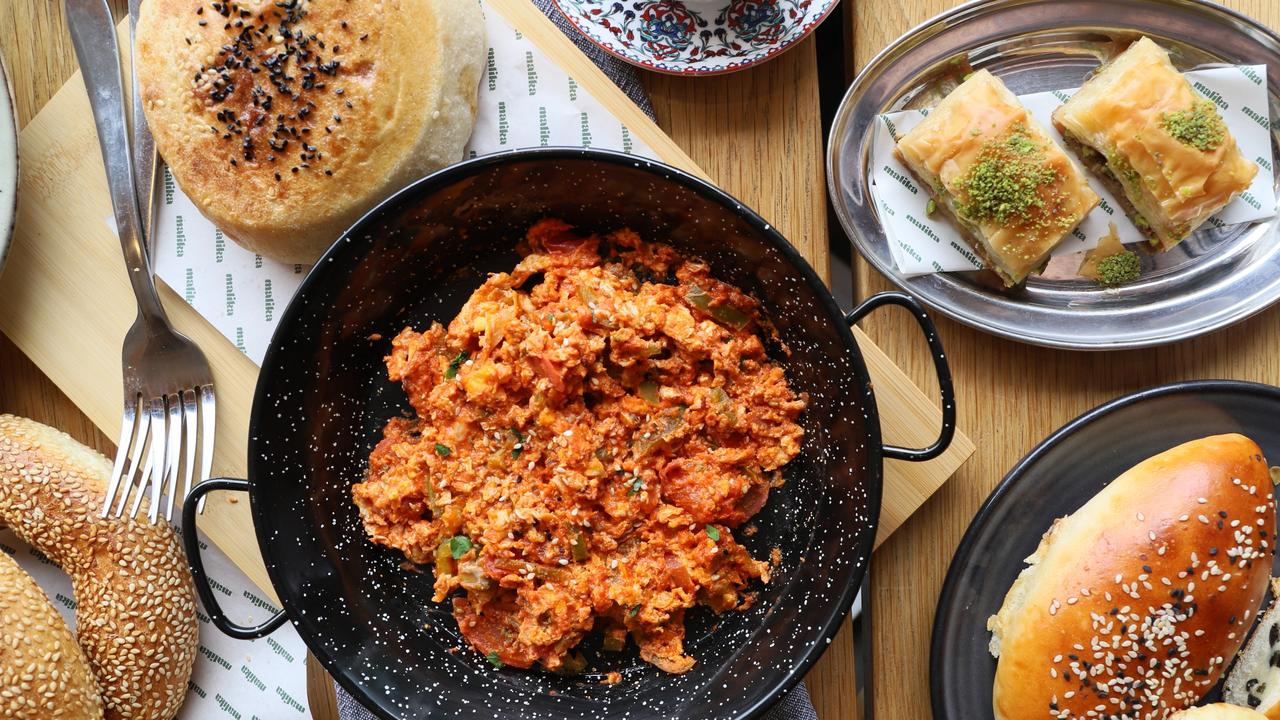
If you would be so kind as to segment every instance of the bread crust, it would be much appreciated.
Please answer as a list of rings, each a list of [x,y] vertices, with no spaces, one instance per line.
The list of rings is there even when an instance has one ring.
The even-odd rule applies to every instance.
[[[62,618],[30,576],[6,553],[0,552],[0,715],[9,720],[100,720],[103,716],[103,707],[93,674],[84,655]]]
[[[1224,703],[1210,705],[1188,709],[1171,716],[1170,720],[1265,720],[1266,716],[1250,709]]]
[[[289,263],[311,263],[368,209],[408,183],[460,159],[475,122],[478,83],[485,59],[484,22],[477,0],[383,0],[377,3],[340,0],[299,0],[293,5],[267,0],[221,3],[198,0],[150,0],[142,5],[137,31],[137,58],[145,111],[158,148],[177,182],[199,210],[232,239],[253,251]]]
[[[992,697],[996,720],[1126,716],[1138,720],[1161,720],[1197,701],[1215,683],[1243,641],[1265,594],[1271,566],[1276,522],[1269,468],[1257,444],[1241,435],[1227,434],[1191,441],[1143,461],[1120,476],[1072,515],[1055,522],[1008,594],[1000,611],[989,620],[993,651],[999,658]]]
[[[33,421],[9,415],[0,415],[0,521],[66,571],[72,582],[77,608],[77,639],[97,680],[108,720],[172,720],[184,700],[193,665],[198,636],[193,585],[185,557],[175,532],[167,523],[152,524],[132,518],[99,518],[111,467],[106,458],[71,439],[68,435]]]

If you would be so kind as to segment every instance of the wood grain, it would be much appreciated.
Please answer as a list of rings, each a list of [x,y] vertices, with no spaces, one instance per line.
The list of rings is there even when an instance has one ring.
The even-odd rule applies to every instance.
[[[1117,396],[1149,386],[1190,379],[1229,378],[1280,384],[1280,309],[1273,308],[1249,321],[1206,337],[1158,349],[1126,352],[1080,353],[1035,348],[1001,340],[959,324],[938,318],[941,336],[948,350],[957,390],[960,421],[979,446],[971,460],[877,551],[873,568],[877,716],[889,720],[929,719],[929,639],[936,601],[953,552],[974,514],[1008,469],[1045,436],[1084,411]],[[856,16],[850,19],[857,66],[862,67],[873,55],[910,28],[959,3],[948,0],[859,0]],[[913,350],[915,341],[886,319],[874,319],[866,325],[869,335],[898,361],[923,388],[933,374],[925,356]],[[1280,4],[1269,0],[1226,0],[1226,5],[1280,29]],[[891,289],[891,285],[865,262],[858,261],[855,280],[860,296]]]

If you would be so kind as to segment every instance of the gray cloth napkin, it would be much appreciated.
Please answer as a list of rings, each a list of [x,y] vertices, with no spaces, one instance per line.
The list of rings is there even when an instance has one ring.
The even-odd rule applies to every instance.
[[[603,70],[618,87],[650,117],[655,117],[652,105],[636,69],[595,46],[574,29],[554,6],[552,0],[534,0],[535,4],[594,62]],[[817,720],[817,716],[804,683],[798,685],[780,701],[766,716],[766,720]],[[339,715],[342,720],[377,720],[373,715],[341,687],[335,684]]]

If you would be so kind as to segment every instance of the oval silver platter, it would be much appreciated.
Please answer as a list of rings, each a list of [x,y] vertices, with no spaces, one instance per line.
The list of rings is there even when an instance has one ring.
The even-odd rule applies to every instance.
[[[1280,113],[1280,36],[1251,19],[1217,5],[1196,0],[985,0],[962,5],[917,27],[876,56],[859,75],[845,97],[832,125],[827,157],[829,190],[838,218],[859,252],[888,278],[944,315],[997,335],[1037,345],[1086,350],[1147,347],[1187,339],[1244,320],[1280,299],[1280,223],[1275,219],[1217,229],[1207,223],[1173,250],[1157,254],[1142,253],[1143,274],[1139,281],[1109,290],[1083,278],[1047,279],[1033,275],[1024,286],[1006,290],[986,271],[905,277],[896,270],[876,208],[869,195],[871,128],[880,113],[935,104],[960,61],[995,73],[1017,94],[1080,86],[1091,70],[1143,34],[1167,48],[1179,70],[1234,64],[1266,64],[1274,158],[1280,158],[1276,129]]]

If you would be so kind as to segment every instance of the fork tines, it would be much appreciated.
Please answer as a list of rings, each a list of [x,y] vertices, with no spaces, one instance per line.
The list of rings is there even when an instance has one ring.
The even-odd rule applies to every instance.
[[[159,517],[163,503],[165,519],[172,520],[175,501],[184,500],[195,484],[209,479],[211,471],[215,422],[215,405],[212,385],[203,385],[164,395],[148,398],[139,393],[126,397],[120,438],[107,493],[101,511],[103,518],[112,513],[117,517],[122,516],[128,504],[130,516],[137,515],[146,497],[148,518],[153,524]]]

